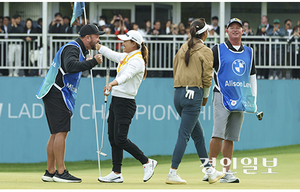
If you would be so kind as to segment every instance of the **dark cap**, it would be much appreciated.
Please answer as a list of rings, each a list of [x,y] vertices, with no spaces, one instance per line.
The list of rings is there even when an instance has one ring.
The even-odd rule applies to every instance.
[[[273,24],[280,24],[280,20],[278,19],[274,19],[273,22]]]
[[[236,18],[232,18],[228,23],[227,25],[227,29],[232,23],[237,23],[241,25],[242,28],[242,25],[243,27],[242,22],[240,19]]]
[[[103,31],[99,31],[99,29],[96,25],[92,24],[86,24],[88,25],[84,25],[83,28],[82,26],[79,32],[79,36],[83,37],[87,35],[94,34],[102,35],[106,33]]]

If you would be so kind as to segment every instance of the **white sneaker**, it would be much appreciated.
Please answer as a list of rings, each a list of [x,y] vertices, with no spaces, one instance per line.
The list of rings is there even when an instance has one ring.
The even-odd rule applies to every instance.
[[[144,172],[144,174],[143,181],[146,182],[153,176],[155,167],[157,166],[157,161],[152,159],[149,159],[149,163],[145,164],[143,164]]]
[[[180,178],[180,177],[177,173],[174,175],[169,173],[166,179],[165,183],[168,184],[186,184],[186,181]]]
[[[104,177],[100,177],[99,176],[98,181],[108,183],[123,183],[123,178],[121,172],[120,174],[116,174],[112,171],[110,174]]]
[[[203,181],[209,182],[207,181],[209,181],[208,176],[208,174],[205,174],[202,180]]]
[[[215,168],[211,167],[210,168],[206,170],[208,176],[208,180],[210,184],[212,184],[216,182],[225,176],[225,174],[216,170]]]
[[[221,180],[220,178],[220,183],[239,183],[239,178],[235,177],[235,175],[230,171],[232,170],[228,170],[225,174],[225,175]]]

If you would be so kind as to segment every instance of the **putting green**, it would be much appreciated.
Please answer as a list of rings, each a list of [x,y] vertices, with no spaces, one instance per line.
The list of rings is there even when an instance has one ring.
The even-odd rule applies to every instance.
[[[240,178],[240,184],[227,184],[219,183],[211,184],[201,181],[204,174],[201,173],[200,162],[195,155],[185,155],[178,170],[181,178],[187,181],[187,185],[169,185],[165,184],[165,180],[170,168],[171,160],[170,156],[163,157],[159,156],[155,157],[158,161],[158,165],[152,178],[146,183],[142,182],[143,174],[143,168],[135,159],[125,159],[123,163],[122,171],[124,182],[119,184],[105,183],[97,182],[98,174],[97,162],[93,161],[88,162],[95,168],[86,168],[80,169],[81,162],[65,163],[71,174],[82,178],[82,183],[55,183],[51,182],[45,183],[40,180],[45,170],[35,171],[17,171],[16,169],[8,170],[10,166],[13,167],[13,164],[0,164],[0,189],[171,189],[260,189],[300,189],[299,181],[300,159],[300,145],[294,145],[291,147],[289,146],[277,148],[258,150],[235,152],[233,156],[237,158],[237,169],[232,169],[233,172],[237,172],[235,175]],[[241,159],[247,157],[251,159],[257,158],[257,170],[248,172],[257,172],[257,174],[246,174],[242,172],[247,168],[241,163]],[[269,161],[277,157],[277,166],[271,169],[276,174],[264,174],[268,169],[262,165],[262,158],[265,158]],[[105,161],[101,170],[103,176],[111,173],[110,161]],[[216,168],[220,171],[222,166],[218,163]],[[30,164],[26,164],[25,168],[30,170]],[[15,166],[21,169],[22,163]],[[33,169],[37,165],[31,165]],[[267,165],[272,165],[272,163],[267,163]],[[41,165],[45,166],[45,162]],[[217,162],[221,161],[218,158]]]

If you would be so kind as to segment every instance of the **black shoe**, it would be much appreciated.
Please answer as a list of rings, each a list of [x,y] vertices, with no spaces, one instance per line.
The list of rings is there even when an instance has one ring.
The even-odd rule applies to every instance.
[[[45,182],[53,182],[53,177],[57,171],[53,174],[51,174],[47,171],[49,170],[46,170],[44,175],[42,176],[42,180]]]
[[[82,181],[80,178],[75,177],[70,174],[69,173],[67,170],[63,170],[65,171],[61,174],[58,174],[57,170],[53,178],[54,183],[55,182],[64,182],[79,183]]]

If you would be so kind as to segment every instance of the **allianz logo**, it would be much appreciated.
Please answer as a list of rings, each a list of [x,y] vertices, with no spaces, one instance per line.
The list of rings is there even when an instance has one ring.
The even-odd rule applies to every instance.
[[[66,87],[71,91],[74,93],[77,93],[77,88],[75,88],[72,84],[68,83],[67,83]]]
[[[228,80],[230,81],[225,81],[225,88],[226,86],[229,87],[243,87],[250,88],[251,87],[250,83],[246,83],[245,81],[240,82],[236,82],[232,80]]]

